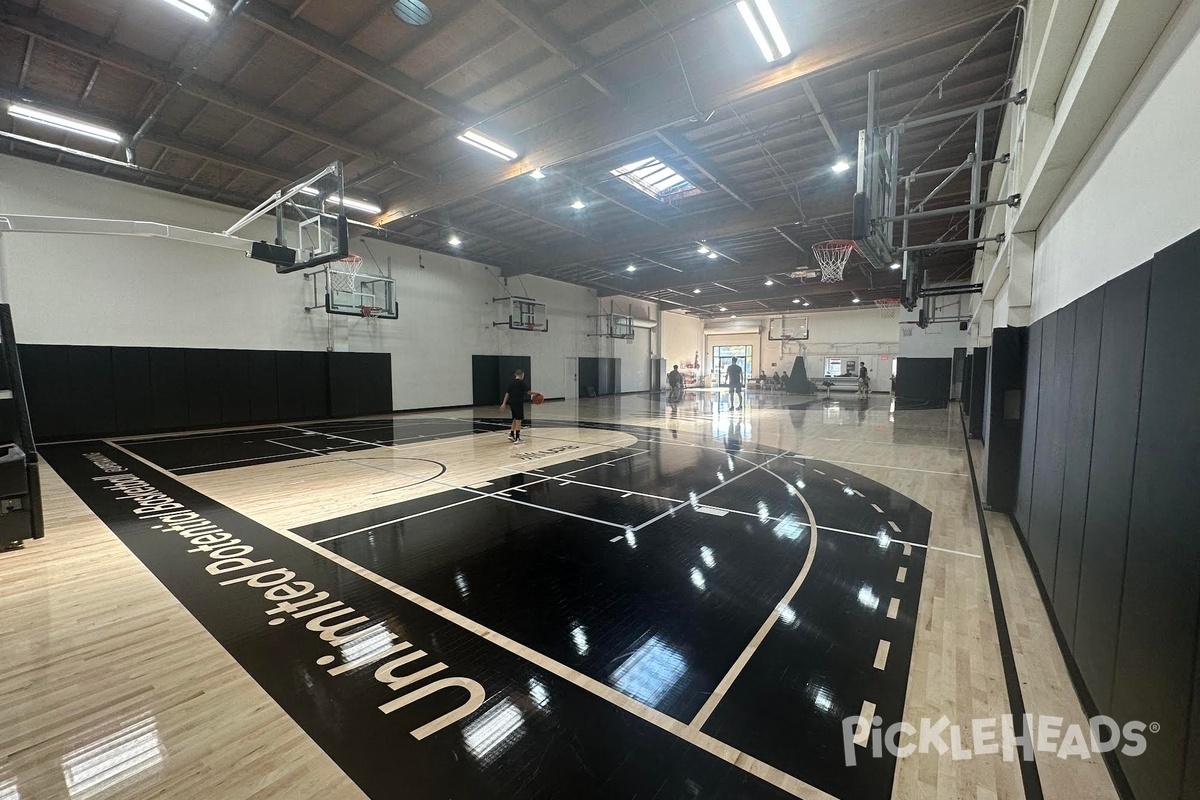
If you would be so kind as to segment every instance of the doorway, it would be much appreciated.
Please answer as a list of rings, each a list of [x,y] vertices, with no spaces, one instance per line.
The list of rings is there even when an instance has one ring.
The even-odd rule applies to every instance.
[[[743,382],[748,381],[755,376],[753,361],[753,345],[719,345],[712,348],[712,363],[716,372],[715,381],[718,386],[727,386],[726,379],[727,370],[735,357],[743,371]]]
[[[564,373],[563,377],[564,395],[566,399],[576,399],[578,396],[578,357],[565,357],[564,362]]]

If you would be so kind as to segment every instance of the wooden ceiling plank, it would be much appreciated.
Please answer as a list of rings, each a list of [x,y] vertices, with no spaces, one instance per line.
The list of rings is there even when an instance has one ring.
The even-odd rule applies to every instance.
[[[588,66],[592,59],[584,50],[570,41],[568,37],[547,20],[542,12],[534,9],[523,0],[489,0],[490,3],[535,38],[551,52],[572,64],[587,82],[607,97],[614,98],[619,94],[614,87],[598,76],[596,70]]]
[[[434,91],[423,89],[419,83],[393,67],[341,42],[335,37],[303,20],[290,18],[286,13],[269,3],[250,5],[243,13],[257,24],[383,88],[449,120],[458,125],[469,126],[476,116],[450,99]]]

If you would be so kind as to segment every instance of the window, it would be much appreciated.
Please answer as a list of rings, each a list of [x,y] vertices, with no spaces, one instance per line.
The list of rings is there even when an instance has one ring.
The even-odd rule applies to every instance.
[[[649,196],[661,200],[669,196],[688,191],[695,188],[689,181],[674,170],[653,157],[649,157],[613,170],[611,174]]]

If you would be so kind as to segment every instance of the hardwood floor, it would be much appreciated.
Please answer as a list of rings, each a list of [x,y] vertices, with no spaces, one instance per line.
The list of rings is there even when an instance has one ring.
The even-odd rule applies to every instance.
[[[727,454],[763,462],[781,452],[817,459],[895,491],[932,512],[927,540],[914,543],[921,559],[895,576],[918,599],[893,604],[882,594],[880,614],[913,621],[912,661],[872,646],[868,655],[891,670],[908,668],[902,718],[910,723],[945,718],[969,731],[972,721],[1011,713],[990,591],[957,408],[895,412],[885,396],[827,403],[752,396],[746,411],[734,414],[713,394],[697,392],[673,407],[645,395],[550,403],[537,409],[525,448],[509,448],[493,412],[403,415],[402,422],[472,419],[470,430],[365,449],[376,425],[294,426],[293,434],[328,440],[319,445],[264,434],[249,465],[212,468],[202,459],[173,472],[180,483],[306,547],[320,559],[320,537],[296,532],[332,519],[354,519],[382,507],[414,508],[460,491],[463,510],[499,503],[525,515],[545,502],[511,478],[522,473],[560,494],[603,481],[585,472],[646,450],[648,440],[666,457],[690,446]],[[1,798],[149,797],[196,798],[358,798],[367,796],[51,469],[43,480],[47,537],[19,552],[3,554],[0,635],[10,665],[0,683]],[[1004,517],[988,514],[992,548],[1027,712],[1086,724],[1016,537]],[[999,754],[960,759],[933,751],[896,759],[890,795],[895,800],[1026,797],[1019,764]],[[719,726],[689,733],[663,701],[631,703],[617,691],[613,702],[672,735],[798,797],[860,797],[821,790],[820,771],[798,781],[774,757],[731,746]],[[1081,761],[1039,752],[1037,766],[1045,798],[1117,798],[1105,767],[1097,755]],[[851,551],[865,534],[826,523],[822,503],[814,502],[822,545]],[[581,665],[561,670],[552,659],[556,677],[600,696],[614,690]],[[125,441],[118,451],[162,474],[162,451]],[[633,483],[621,489],[668,508],[667,491]],[[480,634],[519,655],[529,649],[519,633],[492,634]],[[737,520],[736,495],[722,490],[710,502]],[[350,537],[338,562],[364,574]],[[435,602],[422,595],[428,611],[452,619],[451,599]],[[913,548],[881,537],[882,546],[904,560]],[[452,534],[430,522],[428,542]],[[575,427],[579,423],[611,423],[629,428]],[[623,523],[607,533],[621,548]],[[437,550],[413,551],[415,558],[433,557]],[[727,789],[711,796],[749,796]],[[863,504],[884,502],[859,493]],[[414,544],[426,533],[406,532]]]

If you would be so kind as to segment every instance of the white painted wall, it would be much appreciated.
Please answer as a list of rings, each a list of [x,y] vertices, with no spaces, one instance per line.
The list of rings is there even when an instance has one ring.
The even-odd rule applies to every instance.
[[[661,348],[662,356],[666,361],[668,370],[674,365],[682,366],[693,362],[697,354],[703,361],[705,348],[704,333],[704,320],[676,312],[664,312],[662,316]]]
[[[379,241],[354,239],[350,249],[363,257],[368,269],[388,270],[398,282],[401,320],[373,322],[303,310],[311,302],[312,286],[300,274],[278,275],[271,265],[246,258],[238,252],[161,239],[108,236],[0,234],[0,298],[12,304],[17,337],[27,343],[389,352],[392,356],[394,405],[397,410],[471,403],[471,354],[530,354],[535,388],[549,396],[565,395],[565,358],[604,355],[622,357],[622,386],[625,391],[647,390],[651,333],[642,329],[632,344],[591,337],[601,305],[588,289],[533,276],[512,279],[512,293],[529,295],[548,305],[550,334],[524,333],[491,326],[508,312],[491,301],[506,294],[497,270],[469,261]],[[148,220],[212,231],[222,230],[242,215],[241,210],[15,158],[0,156],[0,212]],[[273,238],[273,223],[246,233],[255,238]]]
[[[796,355],[803,354],[809,379],[818,379],[824,372],[825,357],[857,356],[856,360],[866,362],[871,375],[873,390],[890,391],[892,360],[899,351],[898,317],[888,318],[877,308],[846,311],[820,311],[807,313],[809,339],[799,345],[800,353],[785,351],[783,342],[769,340],[769,317],[741,317],[733,319],[711,321],[705,328],[708,332],[702,355],[707,370],[712,368],[712,347],[721,344],[749,344],[754,346],[755,370],[764,369],[769,377],[776,371],[791,371]]]
[[[1200,228],[1200,103],[1200,3],[1184,3],[1191,8],[1168,28],[1125,98],[1038,231],[1033,274],[1032,320],[1040,319],[1151,258],[1155,252]]]

